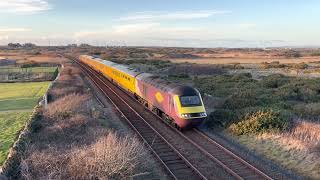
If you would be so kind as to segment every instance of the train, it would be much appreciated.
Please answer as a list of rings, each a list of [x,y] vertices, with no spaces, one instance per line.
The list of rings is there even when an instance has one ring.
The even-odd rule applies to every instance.
[[[120,87],[145,106],[166,121],[170,123],[178,129],[183,130],[194,128],[202,124],[207,115],[201,95],[198,90],[192,87],[181,84],[168,81],[163,79],[156,75],[139,71],[128,66],[99,58],[97,57],[86,55],[80,55],[79,60],[104,76],[110,81]]]

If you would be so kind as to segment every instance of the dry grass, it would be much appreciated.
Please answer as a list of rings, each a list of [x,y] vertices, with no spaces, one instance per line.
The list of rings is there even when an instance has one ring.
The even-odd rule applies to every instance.
[[[121,179],[130,177],[134,175],[136,170],[138,166],[146,166],[143,162],[147,162],[143,158],[146,154],[142,144],[135,138],[129,136],[121,137],[114,133],[110,133],[105,137],[101,138],[94,144],[88,147],[82,149],[76,150],[72,153],[72,157],[68,166],[70,171],[70,175],[75,179]]]
[[[290,132],[284,134],[284,138],[290,139],[296,142],[297,142],[296,147],[300,147],[300,149],[303,149],[309,151],[310,153],[314,153],[320,157],[320,125],[319,123],[311,122],[300,120],[296,120],[294,123],[294,127],[292,128]],[[294,146],[294,143],[290,143],[293,144]]]
[[[111,132],[100,138],[90,146],[80,147],[75,147],[69,151],[63,152],[57,149],[51,148],[45,151],[33,151],[31,155],[28,158],[24,159],[21,165],[21,173],[23,178],[28,180],[35,179],[122,179],[131,177],[141,172],[137,171],[138,167],[145,167],[148,162],[144,158],[147,153],[146,152],[143,147],[144,147],[137,139],[127,135],[127,136],[122,137],[115,133]]]
[[[86,107],[81,107],[86,105],[85,102],[89,99],[88,95],[82,95],[73,93],[65,96],[49,104],[48,105],[48,106],[44,113],[44,116],[53,119],[65,119],[70,117],[74,114],[80,113],[78,112],[82,110]]]
[[[293,127],[289,132],[283,133],[265,133],[257,136],[255,135],[242,136],[238,137],[239,141],[258,153],[262,154],[268,158],[277,162],[283,166],[294,171],[299,173],[309,178],[314,179],[320,179],[320,124],[316,122],[312,122],[303,120],[296,120]]]

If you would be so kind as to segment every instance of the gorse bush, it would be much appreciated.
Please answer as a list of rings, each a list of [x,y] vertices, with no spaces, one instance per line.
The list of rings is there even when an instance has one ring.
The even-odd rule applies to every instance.
[[[302,63],[294,64],[293,63],[292,68],[299,69],[307,69],[309,67],[308,64],[307,64],[303,62]]]
[[[244,119],[239,122],[232,124],[229,128],[234,134],[239,135],[247,134],[252,133],[259,133],[269,131],[285,130],[288,125],[288,119],[284,117],[279,113],[281,112],[276,112],[271,110],[269,111],[258,111],[254,113],[245,116]]]
[[[205,124],[209,127],[226,127],[237,118],[237,117],[234,111],[227,109],[217,109],[209,115],[208,119]]]
[[[263,77],[263,78],[261,82],[262,85],[267,88],[278,88],[284,85],[289,83],[291,79],[291,78],[285,76],[280,74],[274,74],[269,76]]]
[[[233,109],[233,110],[236,109],[248,107],[253,106],[257,106],[259,103],[257,96],[258,94],[252,89],[246,89],[248,90],[238,91],[238,92],[233,94],[227,98],[226,99],[225,103],[223,106],[224,108]]]
[[[289,67],[285,64],[280,64],[280,62],[276,61],[269,63],[268,62],[264,62],[260,64],[260,68],[263,69],[278,68],[284,68]]]

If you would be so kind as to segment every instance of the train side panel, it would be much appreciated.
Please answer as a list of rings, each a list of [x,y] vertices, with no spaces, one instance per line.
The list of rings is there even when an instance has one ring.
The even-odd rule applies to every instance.
[[[171,96],[170,94],[159,89],[155,87],[137,79],[136,84],[136,94],[148,102],[148,104],[152,105],[156,107],[162,111],[168,113],[170,110],[168,106]]]
[[[126,90],[131,91],[129,92],[134,93],[136,91],[135,88],[135,81],[136,81],[135,77],[132,76],[119,70],[114,67],[111,67],[110,71],[108,72],[109,71],[105,72],[109,74],[111,79],[119,85]]]
[[[104,60],[97,58],[94,59],[90,56],[80,56],[80,60],[85,63],[87,64],[94,69],[100,72],[109,79],[116,83],[124,89],[132,93],[136,92],[135,88],[135,84],[136,80],[134,76],[122,71],[118,69],[117,65],[113,66],[107,65]]]

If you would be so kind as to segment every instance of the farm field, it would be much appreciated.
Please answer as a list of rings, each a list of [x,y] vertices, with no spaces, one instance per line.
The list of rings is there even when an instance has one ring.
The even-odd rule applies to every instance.
[[[42,97],[47,90],[48,86],[50,82],[33,82],[29,83],[1,83],[0,86],[0,113],[1,111],[24,110],[32,110],[35,105],[36,105],[39,98]]]
[[[34,82],[30,83],[1,83],[0,86],[0,165],[5,161],[8,151],[14,142],[19,132],[24,126],[29,117],[32,112],[33,108],[37,105],[39,98],[41,98],[47,90],[50,82]]]

